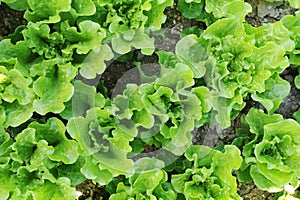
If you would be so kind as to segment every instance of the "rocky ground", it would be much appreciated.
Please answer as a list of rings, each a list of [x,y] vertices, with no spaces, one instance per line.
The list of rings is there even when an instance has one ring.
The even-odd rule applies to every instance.
[[[136,83],[140,81],[131,74],[138,72],[134,69],[135,65],[131,61],[125,62],[114,61],[102,76],[100,80],[104,80],[104,84],[108,89],[108,95],[112,97],[121,92],[124,85],[131,82]],[[254,26],[259,26],[265,23],[274,22],[278,20],[284,15],[295,12],[295,9],[290,8],[287,2],[282,3],[278,2],[270,3],[260,0],[246,0],[253,6],[253,12],[246,17],[247,21]],[[194,20],[187,19],[181,16],[180,12],[177,11],[176,3],[165,11],[168,18],[163,28],[168,32],[170,37],[163,41],[158,42],[159,46],[163,47],[163,50],[172,50],[179,38],[179,33],[187,27],[196,26],[196,27],[205,28],[205,24]],[[205,126],[193,131],[194,136],[193,141],[196,144],[203,144],[211,147],[224,144],[230,144],[233,140],[235,136],[234,131],[239,122],[237,118],[228,129],[222,130],[217,127],[213,127]],[[291,91],[289,95],[282,104],[277,112],[281,114],[286,118],[291,118],[293,113],[300,107],[300,91],[295,88],[293,81],[294,77],[298,74],[297,70],[289,69],[282,74],[282,77],[291,83]],[[23,19],[23,13],[12,10],[3,3],[0,6],[0,40],[4,37],[13,32],[17,26],[26,24],[26,20]],[[88,180],[77,186],[77,190],[81,192],[78,199],[82,200],[87,198],[94,199],[108,199],[109,195],[101,186],[94,184]],[[274,199],[274,195],[260,190],[252,184],[248,184],[238,183],[239,194],[246,200],[259,200]],[[153,74],[157,69],[155,64],[158,58],[155,56],[143,56],[137,52],[133,52],[131,60],[139,61],[145,66],[151,65],[154,70]],[[259,106],[250,100],[243,112],[246,113],[250,106]],[[122,76],[130,70],[131,76]],[[116,84],[120,86],[116,88]]]

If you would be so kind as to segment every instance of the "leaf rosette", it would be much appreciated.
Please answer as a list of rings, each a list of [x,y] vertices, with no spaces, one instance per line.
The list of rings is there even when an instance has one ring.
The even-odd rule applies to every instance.
[[[234,144],[240,147],[244,146],[242,149],[242,154],[244,157],[244,162],[239,172],[239,179],[243,181],[248,181],[253,180],[256,185],[261,189],[271,192],[275,192],[282,191],[289,184],[295,187],[298,185],[299,175],[299,168],[300,144],[299,137],[300,125],[295,121],[291,119],[285,119],[280,115],[277,114],[271,115],[264,114],[262,110],[251,109],[245,117],[242,128],[237,130],[239,138],[234,141]]]
[[[110,200],[127,200],[142,199],[155,200],[159,199],[174,200],[176,199],[177,195],[169,182],[167,182],[168,176],[166,172],[162,168],[164,164],[162,162],[152,158],[143,158],[135,163],[135,168],[141,173],[136,173],[128,179],[119,180],[115,178],[107,187],[111,193]]]
[[[138,86],[133,84],[127,86],[123,94],[115,97],[112,103],[119,109],[116,113],[116,118],[120,119],[120,123],[130,121],[136,125],[138,131],[136,139],[133,143],[138,141],[157,148],[162,148],[167,150],[176,155],[182,155],[189,145],[191,145],[191,132],[195,126],[201,126],[207,119],[207,114],[210,110],[209,100],[210,96],[209,90],[205,87],[199,86],[190,90],[186,88],[190,82],[183,78],[178,72],[169,73],[172,69],[164,71],[163,75],[154,82],[150,84],[142,84]],[[169,81],[171,77],[168,76],[172,74],[174,78],[175,73],[178,75],[178,81]],[[181,73],[185,76],[192,71],[186,66],[187,73]],[[133,152],[138,153],[145,148],[134,149]],[[180,71],[184,71],[182,67]],[[180,89],[180,86],[185,87]]]
[[[279,22],[270,24],[257,28],[252,27],[235,18],[224,18],[215,22],[204,31],[202,36],[198,40],[199,44],[206,46],[210,58],[205,66],[206,70],[205,79],[208,86],[212,88],[212,97],[213,109],[216,113],[215,118],[222,128],[227,128],[230,124],[230,120],[235,118],[245,105],[244,99],[251,95],[252,99],[259,102],[271,113],[277,110],[283,98],[287,96],[290,90],[290,86],[288,82],[280,78],[279,74],[290,65],[285,52],[292,50],[294,43],[289,37],[289,31]]]
[[[242,159],[240,155],[240,151],[234,146],[225,146],[225,150],[223,153],[205,146],[192,146],[186,151],[185,155],[186,159],[192,162],[192,166],[185,169],[184,173],[180,173],[178,174],[174,173],[171,177],[171,182],[176,192],[180,193],[184,195],[186,199],[210,199],[210,200],[214,199],[218,200],[225,199],[234,199],[239,200],[242,198],[237,194],[236,187],[236,182],[235,177],[231,174],[234,169],[238,169],[242,163]]]
[[[75,197],[74,193],[75,189],[71,185],[77,184],[77,181],[71,182],[69,178],[60,176],[60,168],[69,167],[75,165],[79,156],[77,151],[78,145],[74,140],[70,140],[66,138],[64,124],[56,118],[51,118],[45,123],[32,122],[21,133],[15,133],[19,129],[12,130],[16,135],[14,143],[7,132],[1,131],[0,151],[1,161],[0,173],[1,175],[1,182],[0,186],[3,190],[1,195],[5,200],[9,197],[12,199],[25,199],[29,198],[36,199],[40,199],[42,190],[43,194],[50,198],[62,199]],[[56,190],[54,194],[47,190]],[[73,173],[72,169],[68,173]]]
[[[33,102],[36,97],[32,87],[32,79],[21,66],[22,65],[17,58],[16,54],[18,53],[17,48],[12,44],[10,38],[5,40],[1,41],[0,48],[0,101],[1,102],[0,109],[0,124],[5,127],[11,126],[15,127],[27,121],[32,115],[34,111],[33,106]]]
[[[132,173],[133,167],[133,162],[125,156],[132,150],[128,142],[136,136],[137,130],[133,124],[127,124],[125,125],[116,120],[115,116],[116,108],[112,105],[107,105],[103,97],[99,93],[97,98],[99,101],[96,105],[92,103],[83,109],[75,110],[75,116],[68,120],[67,129],[71,137],[77,141],[80,148],[79,153],[86,157],[85,163],[81,171],[87,177],[101,184],[105,185],[114,177],[122,174],[127,176]],[[92,96],[90,97],[95,97],[96,90],[91,86],[84,85],[83,83],[76,83],[77,87],[87,89],[87,94]],[[87,99],[78,99],[74,105],[78,106],[79,105],[83,106]],[[74,100],[82,93],[75,93]],[[93,103],[95,99],[91,98],[90,99]]]

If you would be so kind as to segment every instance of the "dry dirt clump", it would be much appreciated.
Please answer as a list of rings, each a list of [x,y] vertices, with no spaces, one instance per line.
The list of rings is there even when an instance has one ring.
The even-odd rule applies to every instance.
[[[270,23],[275,22],[281,19],[283,16],[294,13],[296,9],[290,7],[288,2],[287,1],[279,2],[268,2],[261,0],[247,0],[245,1],[252,5],[252,12],[246,16],[246,19],[251,25],[255,26],[259,26],[266,23]]]

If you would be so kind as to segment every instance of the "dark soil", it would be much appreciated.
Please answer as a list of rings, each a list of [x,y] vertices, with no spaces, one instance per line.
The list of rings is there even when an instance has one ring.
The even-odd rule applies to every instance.
[[[88,198],[100,200],[101,199],[109,199],[109,194],[105,189],[103,186],[99,186],[98,184],[94,184],[92,181],[88,180],[86,180],[86,181],[76,187],[76,190],[81,192],[80,197],[79,195],[78,200],[84,200]]]
[[[268,2],[261,0],[244,0],[247,2],[252,6],[252,12],[246,16],[246,20],[252,25],[255,26],[259,26],[265,23],[270,23],[275,22],[281,19],[284,15],[295,13],[296,9],[290,7],[288,2],[287,1],[281,2]]]
[[[6,4],[2,3],[1,5],[0,3],[0,40],[4,37],[2,36],[7,36],[8,34],[12,34],[18,26],[27,24],[27,22],[23,17],[24,12],[21,12],[10,9]]]

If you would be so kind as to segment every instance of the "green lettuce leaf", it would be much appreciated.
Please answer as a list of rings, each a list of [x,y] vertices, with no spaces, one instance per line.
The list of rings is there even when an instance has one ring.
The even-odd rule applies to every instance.
[[[145,27],[149,28],[151,30],[157,30],[161,29],[161,25],[166,22],[167,17],[164,12],[165,10],[168,6],[172,6],[174,1],[172,0],[154,0],[145,2],[149,3],[147,2],[151,3],[151,9],[146,9],[145,12],[144,12],[147,17],[147,21],[145,25]]]
[[[87,177],[102,184],[107,184],[111,178],[122,174],[126,175],[131,173],[133,169],[133,162],[126,157],[127,153],[131,151],[131,147],[129,146],[129,142],[136,134],[135,127],[122,127],[122,123],[118,122],[116,118],[114,118],[114,109],[110,107],[101,108],[99,107],[95,107],[88,110],[85,117],[80,116],[71,118],[67,125],[67,130],[72,138],[76,139],[80,148],[79,151],[80,154],[86,156],[86,162],[82,169],[82,173]],[[98,173],[107,175],[102,177],[97,175]],[[93,164],[95,167],[90,168]]]
[[[80,68],[80,74],[85,78],[89,79],[93,79],[95,78],[97,74],[101,74],[105,71],[106,67],[105,61],[111,60],[112,59],[114,55],[113,55],[112,51],[108,45],[101,45],[91,50],[93,51],[90,51],[82,64]]]
[[[77,17],[78,16],[88,16],[93,15],[96,11],[96,7],[92,0],[75,0],[77,1],[72,1],[71,5],[74,10],[76,10]]]
[[[244,21],[245,16],[252,11],[252,7],[247,3],[243,2],[245,1],[237,0],[224,0],[226,1],[218,0],[206,0],[205,10],[209,13],[213,13],[214,16],[218,19],[224,17],[231,17],[239,19],[243,21]]]
[[[43,199],[43,198],[52,199],[64,200],[65,199],[75,199],[76,197],[76,190],[75,188],[70,186],[70,180],[64,177],[61,178],[60,178],[54,183],[53,183],[49,181],[45,181],[42,187],[32,191],[32,196],[34,200]]]
[[[117,53],[122,55],[127,53],[130,52],[132,47],[133,47],[137,49],[141,49],[141,52],[146,55],[151,55],[154,51],[154,39],[149,37],[149,35],[148,35],[142,31],[142,29],[132,29],[124,32],[115,34],[112,38],[111,41],[113,50]]]
[[[300,109],[299,109],[293,114],[293,118],[299,123],[300,123]]]
[[[74,93],[71,100],[66,103],[66,109],[62,112],[59,114],[62,116],[66,119],[68,119],[68,120],[73,117],[85,116],[87,111],[92,108],[95,107],[103,107],[105,104],[105,98],[100,93],[96,93],[96,88],[92,86],[86,84],[79,80],[74,81]]]
[[[29,8],[29,6],[27,0],[1,0],[0,3],[2,2],[6,3],[9,7],[15,10],[22,11]]]
[[[241,199],[237,193],[236,186],[236,182],[235,177],[232,176],[232,170],[239,168],[242,162],[239,150],[234,146],[225,146],[225,152],[223,153],[205,146],[192,146],[186,151],[185,156],[188,160],[193,162],[192,168],[187,168],[184,173],[176,174],[171,175],[171,182],[176,192],[181,193],[185,196],[186,199]]]
[[[29,9],[27,10],[26,11],[24,16],[26,20],[34,22],[38,22],[41,21],[48,23],[55,23],[60,21],[60,16],[58,15],[62,12],[68,12],[71,8],[71,0],[63,0],[59,2],[57,2],[53,0],[48,1],[48,0],[37,1],[33,0],[28,0]]]
[[[300,60],[300,54],[299,50],[300,46],[300,33],[299,29],[300,29],[299,23],[300,19],[300,12],[298,11],[294,14],[296,15],[288,15],[284,16],[281,20],[282,24],[290,31],[289,38],[295,42],[295,45],[292,51],[288,52],[289,60],[292,65],[293,66],[297,67],[299,72]],[[297,88],[300,88],[300,84],[299,82],[300,76],[298,75],[297,74],[294,81]]]
[[[142,158],[135,163],[135,167],[139,173],[134,174],[127,180],[119,182],[116,187],[115,191],[110,197],[110,199],[115,200],[119,199],[123,200],[132,199],[152,199],[150,200],[160,199],[175,200],[177,196],[176,192],[174,190],[170,184],[166,182],[168,178],[166,172],[161,169],[164,164],[153,158]]]
[[[190,144],[191,132],[195,125],[200,125],[205,121],[202,117],[202,113],[206,113],[210,111],[210,106],[209,102],[210,94],[207,88],[203,87],[196,88],[192,91],[182,89],[193,84],[186,85],[180,84],[184,88],[179,88],[177,92],[169,87],[178,87],[175,85],[181,82],[173,83],[169,81],[167,69],[166,73],[162,73],[162,77],[156,80],[159,83],[143,84],[139,86],[133,85],[127,87],[122,96],[117,96],[112,103],[118,108],[117,117],[121,120],[128,119],[141,128],[137,136],[142,139],[146,144],[160,146],[177,155],[181,155]],[[178,79],[182,80],[181,75],[178,74]],[[187,77],[192,80],[192,76]]]
[[[277,110],[285,97],[287,97],[290,91],[290,83],[280,78],[278,74],[274,74],[270,79],[266,80],[265,85],[265,92],[261,93],[258,93],[251,95],[252,99],[261,103],[268,111],[268,112],[272,113]]]
[[[0,113],[2,125],[5,127],[10,127],[8,126],[16,127],[22,124],[27,121],[32,117],[34,110],[32,103],[25,105],[20,105],[16,99],[14,102],[10,103],[3,102],[0,107]]]
[[[74,49],[76,49],[77,54],[86,54],[90,52],[92,50],[101,46],[101,41],[105,38],[106,34],[105,29],[101,28],[99,24],[90,20],[83,20],[85,21],[81,21],[78,25],[78,30],[75,26],[70,26],[68,22],[62,22],[60,25],[61,33],[66,41],[67,44],[69,44],[66,48],[62,48],[62,52],[68,54]]]
[[[187,35],[179,41],[177,42],[175,52],[179,59],[180,59],[190,67],[193,72],[194,78],[199,78],[203,77],[206,71],[205,67],[204,66],[205,61],[208,59],[207,50],[197,42],[198,37],[197,39],[196,35]]]
[[[58,199],[75,198],[75,193],[74,182],[72,186],[69,178],[59,175],[66,175],[66,173],[57,173],[61,167],[68,169],[67,166],[75,164],[79,156],[77,148],[78,146],[76,141],[67,138],[65,134],[66,129],[63,123],[58,118],[50,118],[46,123],[32,122],[28,126],[15,136],[15,141],[10,147],[8,146],[10,139],[1,132],[3,136],[0,144],[1,154],[1,164],[0,173],[5,172],[5,176],[1,176],[1,180],[9,179],[10,184],[4,187],[5,190],[3,194],[5,197],[9,191],[11,199],[40,199],[42,195],[48,194],[50,199],[52,196]],[[6,165],[3,161],[8,151],[11,159],[6,161]],[[7,145],[7,150],[3,151],[1,148]],[[73,170],[71,167],[68,173],[72,174]],[[80,179],[80,175],[76,174],[78,179]],[[74,177],[72,180],[77,181]]]
[[[57,60],[44,60],[42,63],[36,64],[31,68],[30,72],[32,77],[39,76],[33,84],[33,89],[36,94],[39,98],[39,99],[34,100],[33,104],[35,111],[43,115],[49,112],[58,113],[65,109],[64,103],[71,99],[74,91],[73,85],[69,82],[76,76],[77,69],[71,63],[60,65]]]
[[[239,174],[241,176],[240,180],[244,180],[243,176],[250,176],[254,182],[260,189],[269,191],[270,192],[278,192],[284,190],[285,186],[290,184],[295,187],[298,183],[299,175],[299,162],[297,161],[300,154],[298,153],[300,148],[299,143],[300,138],[298,134],[300,130],[300,125],[295,121],[291,119],[284,119],[280,114],[270,115],[264,114],[262,110],[251,109],[245,118],[247,125],[238,131],[240,140],[233,142],[237,144],[241,142],[244,143],[242,150],[245,162]]]
[[[251,95],[254,100],[261,102],[264,107],[271,113],[277,110],[283,99],[288,95],[290,88],[289,83],[278,77],[280,73],[289,66],[289,61],[286,55],[287,51],[293,50],[294,43],[290,38],[289,32],[280,22],[263,26],[258,28],[251,27],[250,25],[244,25],[238,18],[224,18],[217,21],[206,29],[203,34],[198,40],[201,45],[207,46],[207,50],[210,57],[204,65],[206,69],[205,79],[208,86],[212,88],[213,115],[213,117],[223,129],[230,125],[230,121],[237,116],[239,111],[243,109],[245,105],[244,99]],[[281,94],[273,93],[280,88]]]
[[[25,105],[31,103],[35,97],[33,90],[29,87],[32,82],[33,81],[29,78],[24,77],[18,70],[13,69],[9,70],[3,66],[0,66],[0,84],[1,100],[3,100],[9,103],[13,103],[16,99],[20,105]]]

